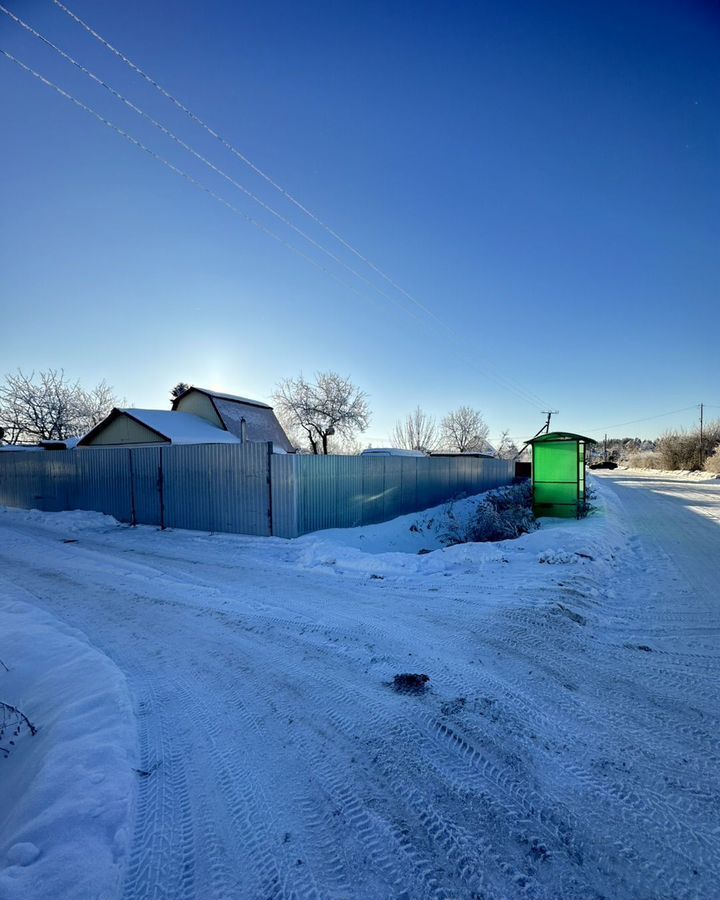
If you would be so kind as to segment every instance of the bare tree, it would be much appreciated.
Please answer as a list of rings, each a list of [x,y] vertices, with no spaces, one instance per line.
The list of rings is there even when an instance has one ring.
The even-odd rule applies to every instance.
[[[13,445],[21,441],[34,442],[45,440],[62,440],[85,433],[101,421],[118,401],[115,397],[112,388],[103,381],[89,391],[83,389],[77,381],[72,382],[67,379],[63,370],[52,370],[26,375],[19,368],[16,373],[7,375],[4,383],[0,385],[0,424],[5,428],[5,441]]]
[[[489,430],[488,425],[484,422],[481,412],[466,406],[462,406],[447,415],[442,421],[441,428],[442,442],[445,449],[461,453],[468,452],[484,452],[488,446],[487,438]]]
[[[438,449],[441,444],[441,437],[434,418],[430,416],[418,406],[402,420],[398,420],[392,434],[392,441],[395,446],[403,449],[418,450],[429,453]]]
[[[354,456],[360,454],[364,448],[364,444],[357,433],[349,436],[332,436],[329,441],[330,453],[338,455]]]
[[[73,401],[75,414],[68,424],[74,436],[85,434],[102,421],[109,413],[113,407],[118,405],[122,402],[116,396],[112,387],[103,380],[88,392],[77,385]]]
[[[498,457],[502,459],[514,459],[520,452],[514,441],[510,438],[508,430],[504,430],[501,434],[498,446]]]
[[[368,427],[370,416],[366,393],[360,390],[347,378],[335,372],[329,371],[316,373],[314,382],[307,380],[301,375],[297,378],[287,378],[279,383],[273,395],[277,415],[289,435],[301,436],[303,442],[307,442],[313,454],[328,454],[331,437],[348,441]]]
[[[179,382],[173,387],[172,387],[170,392],[172,401],[178,398],[190,388],[189,384],[183,382]]]

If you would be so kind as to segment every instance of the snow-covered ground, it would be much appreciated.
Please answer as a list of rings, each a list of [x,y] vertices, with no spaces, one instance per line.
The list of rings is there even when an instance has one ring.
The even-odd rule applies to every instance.
[[[675,470],[637,469],[620,465],[619,468],[622,473],[630,474],[635,476],[655,478],[659,477],[669,479],[676,481],[715,481],[720,480],[720,476],[714,473],[703,471]]]
[[[425,898],[692,898],[715,896],[720,875],[720,604],[720,486],[616,472],[592,479],[600,492],[599,511],[581,522],[545,520],[542,529],[511,543],[441,547],[448,521],[441,508],[369,528],[319,533],[292,541],[124,527],[99,514],[0,511],[0,560],[5,600],[0,605],[0,660],[16,645],[10,674],[0,668],[1,699],[22,707],[38,728],[37,736],[24,735],[0,767],[0,895],[40,898],[112,897],[117,866],[127,865],[120,895],[126,898]],[[57,735],[67,764],[65,800],[47,800],[47,822],[37,824],[38,807],[29,797],[40,759],[50,756],[58,696],[70,705],[57,718],[91,743],[103,720],[97,771],[113,768],[112,784],[126,784],[124,807],[102,796],[104,779],[88,778],[79,810],[66,806],[84,771],[82,751]],[[81,892],[46,875],[42,860],[83,847],[108,869],[104,886]],[[99,667],[82,682],[47,679],[47,672],[84,655]],[[389,682],[399,672],[427,672],[430,689],[419,695],[396,693]],[[6,640],[5,623],[26,613],[33,628],[48,629],[25,641]],[[134,761],[119,669],[125,677],[137,719],[139,755]],[[104,848],[89,846],[100,831],[93,813],[108,808]],[[453,505],[455,519],[469,516],[476,499]],[[132,828],[129,856],[125,854],[124,827]],[[62,649],[65,636],[84,650]],[[79,716],[67,696],[86,704]],[[11,763],[27,790],[7,774]]]
[[[0,699],[20,713],[0,708],[0,723],[9,721],[0,737],[0,896],[4,900],[27,900],[34,897],[112,897],[118,894],[131,842],[136,780],[133,767],[136,747],[136,728],[124,676],[107,657],[90,646],[83,635],[35,606],[12,598],[29,595],[3,578],[0,613]]]

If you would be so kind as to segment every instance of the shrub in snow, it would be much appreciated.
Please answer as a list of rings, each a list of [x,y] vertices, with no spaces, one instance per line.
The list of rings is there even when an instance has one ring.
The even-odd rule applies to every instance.
[[[38,731],[24,713],[10,704],[0,701],[0,751],[6,758],[10,753],[10,748],[15,745],[15,741],[25,730],[33,737]]]
[[[720,446],[718,446],[712,454],[706,461],[704,467],[705,471],[720,475]]]
[[[559,565],[577,564],[579,562],[578,555],[561,549],[547,549],[538,554],[538,562],[542,564]]]
[[[720,420],[707,423],[703,429],[702,454],[699,428],[692,431],[667,432],[658,440],[657,446],[661,464],[660,468],[668,470],[697,470],[702,467],[701,456],[709,450],[720,444]]]
[[[466,524],[454,523],[444,537],[445,544],[450,545],[461,543],[497,541],[516,538],[523,534],[536,530],[538,526],[534,516],[532,500],[532,488],[529,481],[519,484],[497,489],[489,492],[471,520]]]
[[[660,454],[654,451],[640,452],[629,455],[626,461],[628,467],[638,469],[661,469],[661,463]]]

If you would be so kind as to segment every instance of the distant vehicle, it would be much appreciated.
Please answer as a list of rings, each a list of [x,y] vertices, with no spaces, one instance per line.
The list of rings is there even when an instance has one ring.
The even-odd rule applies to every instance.
[[[362,451],[360,455],[407,457],[426,457],[427,454],[419,450],[411,450],[396,448],[369,448]]]
[[[600,462],[594,463],[589,466],[590,470],[603,469],[607,469],[612,470],[618,467],[617,463],[610,461],[604,461]]]

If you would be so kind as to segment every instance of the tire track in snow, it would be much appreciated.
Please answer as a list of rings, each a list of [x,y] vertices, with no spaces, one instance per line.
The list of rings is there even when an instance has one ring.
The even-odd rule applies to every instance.
[[[473,892],[490,897],[698,897],[697,885],[715,884],[720,849],[708,810],[720,795],[713,738],[716,660],[704,621],[713,611],[697,596],[680,598],[695,610],[680,614],[676,598],[661,591],[643,608],[617,580],[597,590],[590,565],[572,566],[572,586],[557,583],[558,573],[543,565],[519,580],[509,565],[488,613],[482,591],[434,606],[422,591],[442,579],[421,579],[402,589],[347,576],[324,579],[316,605],[304,609],[289,596],[283,612],[278,585],[314,583],[308,573],[264,569],[214,565],[192,574],[134,569],[125,581],[115,533],[68,578],[66,569],[52,572],[57,533],[45,559],[36,558],[23,574],[46,604],[98,636],[143,697],[153,693],[155,732],[147,737],[142,766],[151,765],[159,740],[169,775],[155,785],[158,809],[147,801],[138,820],[137,840],[149,842],[169,862],[171,887],[181,897],[252,896],[264,887],[269,896],[358,896],[467,897]],[[408,648],[433,676],[433,691],[424,698],[397,698],[379,683],[407,663]],[[147,896],[170,896],[163,886],[162,865],[146,862],[141,868]],[[591,624],[582,630],[547,610],[557,600],[583,612]],[[184,783],[192,815],[190,828],[169,795],[181,797]],[[259,819],[258,844],[230,854]],[[99,611],[78,598],[79,590],[105,593]],[[629,634],[636,643],[658,644],[650,654],[623,649]],[[249,584],[220,586],[212,580],[222,568],[228,579],[246,578]],[[439,705],[462,695],[466,706],[444,714]],[[287,847],[274,845],[287,822],[295,833]],[[113,633],[138,631],[138,645],[131,648]],[[183,859],[193,870],[192,887],[175,870]],[[247,776],[264,767],[280,772],[274,780]],[[301,615],[333,618],[327,624],[303,623]],[[90,570],[102,559],[111,567],[102,578]],[[292,869],[295,848],[311,866]],[[664,631],[680,637],[667,649],[660,640]],[[684,687],[683,665],[700,676]],[[171,654],[164,645],[166,637],[186,650]],[[454,577],[459,595],[472,580]],[[194,753],[171,754],[187,740]],[[327,606],[336,591],[344,608]],[[217,796],[201,795],[213,779]],[[692,861],[705,880],[693,882]],[[603,640],[585,640],[592,628]],[[10,571],[17,560],[5,554]],[[285,728],[288,711],[296,720]]]

